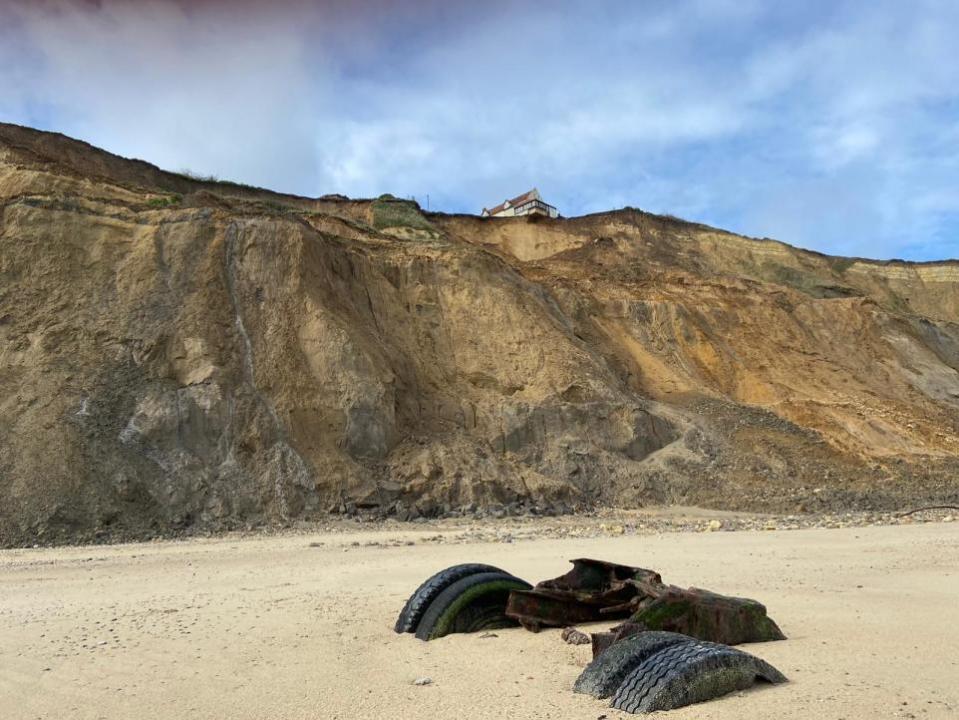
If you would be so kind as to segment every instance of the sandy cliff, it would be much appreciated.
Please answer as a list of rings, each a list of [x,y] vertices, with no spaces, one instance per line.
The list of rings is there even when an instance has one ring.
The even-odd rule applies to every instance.
[[[332,511],[414,516],[474,507],[534,505],[545,511],[591,504],[695,503],[734,508],[812,510],[826,506],[884,506],[959,496],[959,263],[872,262],[829,257],[630,209],[580,218],[536,221],[424,214],[409,202],[298,198],[230,184],[195,181],[61,137],[0,123],[0,545],[293,521]]]

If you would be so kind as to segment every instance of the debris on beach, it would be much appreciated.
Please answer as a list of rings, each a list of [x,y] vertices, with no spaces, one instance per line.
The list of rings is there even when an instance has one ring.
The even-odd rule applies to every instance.
[[[420,640],[434,640],[452,633],[487,631],[518,625],[536,633],[544,628],[563,628],[561,638],[570,645],[591,644],[593,659],[576,681],[573,690],[611,701],[611,707],[633,713],[648,713],[705,701],[751,686],[758,681],[776,684],[787,681],[784,675],[763,660],[731,645],[786,639],[776,623],[767,614],[765,606],[753,599],[728,596],[693,587],[685,589],[664,583],[658,571],[589,559],[576,559],[568,574],[533,585],[499,568],[479,563],[450,566],[427,579],[407,601],[394,626],[396,633],[414,633]],[[574,627],[578,623],[614,619],[626,620],[608,631],[588,635]]]

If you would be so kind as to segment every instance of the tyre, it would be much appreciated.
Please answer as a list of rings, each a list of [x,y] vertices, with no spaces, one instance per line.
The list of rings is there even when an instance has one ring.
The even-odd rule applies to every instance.
[[[423,614],[434,599],[451,584],[467,576],[483,572],[504,572],[498,568],[488,565],[475,563],[452,566],[436,573],[419,586],[406,602],[395,624],[394,630],[398,633],[414,633]]]
[[[609,698],[620,686],[631,671],[653,655],[668,647],[676,645],[697,642],[691,637],[677,633],[658,631],[647,631],[628,637],[616,642],[587,665],[574,684],[574,692],[587,694],[600,699]]]
[[[531,589],[531,584],[501,571],[473,574],[456,581],[440,593],[430,604],[420,621],[415,632],[417,638],[425,641],[439,638],[451,633],[466,633],[515,626],[517,622],[505,616],[505,610],[510,591]]]
[[[645,713],[672,709],[713,699],[731,692],[749,687],[759,679],[772,683],[785,682],[786,678],[777,670],[763,660],[731,647],[712,643],[692,642],[669,647],[653,655],[630,672],[614,695],[610,706],[631,713]]]

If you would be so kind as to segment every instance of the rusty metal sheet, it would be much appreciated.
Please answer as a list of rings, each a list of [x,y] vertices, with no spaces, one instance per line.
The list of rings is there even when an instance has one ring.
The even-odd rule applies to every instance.
[[[545,627],[564,627],[607,619],[629,619],[630,623],[594,637],[594,653],[598,654],[612,643],[629,634],[644,630],[663,630],[676,632],[700,639],[729,644],[784,639],[782,632],[766,613],[766,608],[755,600],[726,596],[695,588],[684,589],[664,583],[656,571],[597,560],[580,558],[572,561],[573,568],[565,575],[538,583],[532,590],[510,592],[505,614],[533,632]]]
[[[605,619],[627,618],[634,612],[640,600],[641,587],[646,584],[661,584],[661,577],[655,571],[597,560],[581,558],[572,560],[573,569],[563,576],[541,582],[529,591],[514,591],[510,595],[505,614],[518,621],[529,630],[536,631],[544,627],[562,627]]]

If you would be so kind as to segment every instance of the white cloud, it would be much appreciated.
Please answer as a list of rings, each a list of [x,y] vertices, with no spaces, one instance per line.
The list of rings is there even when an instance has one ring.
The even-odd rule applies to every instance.
[[[0,7],[0,116],[17,122],[34,122],[173,169],[184,168],[300,193],[431,195],[433,207],[474,211],[535,184],[568,215],[629,203],[821,249],[866,254],[933,253],[943,234],[957,231],[948,199],[957,182],[956,146],[959,66],[951,33],[959,24],[959,4],[938,2],[835,3],[819,7],[724,0],[577,3],[335,2],[229,3],[160,0],[48,0]]]
[[[133,3],[104,1],[94,10],[82,3],[56,3],[38,7],[25,5],[8,7],[18,21],[18,40],[32,49],[35,59],[28,65],[8,56],[5,65],[21,77],[19,106],[44,104],[56,128],[123,155],[141,157],[174,170],[184,168],[301,191],[316,180],[316,158],[304,150],[313,140],[313,118],[318,112],[322,90],[310,77],[304,37],[288,17],[224,25],[221,12],[188,12],[175,3],[151,1]]]

